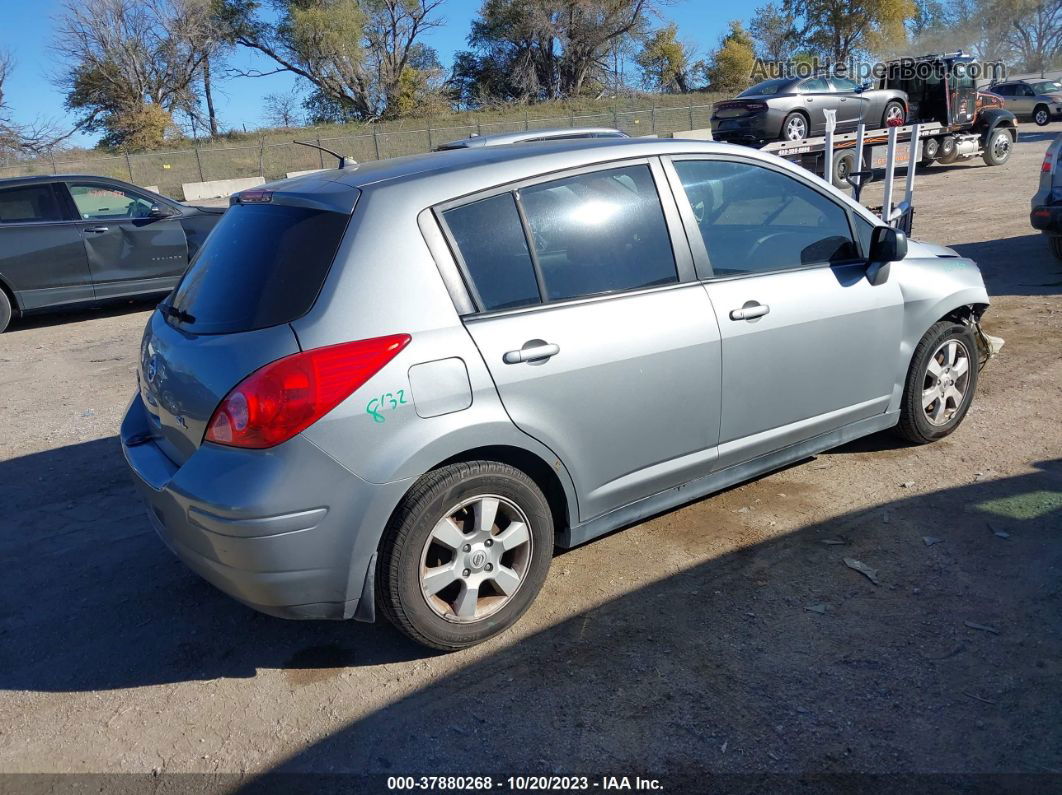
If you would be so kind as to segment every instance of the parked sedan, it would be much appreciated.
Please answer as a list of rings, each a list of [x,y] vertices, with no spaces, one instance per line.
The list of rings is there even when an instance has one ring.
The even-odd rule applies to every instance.
[[[452,650],[481,642],[515,623],[541,591],[555,547],[570,547],[867,434],[891,428],[915,444],[939,440],[958,428],[974,399],[979,369],[978,321],[990,302],[978,267],[947,248],[914,242],[808,172],[770,154],[696,141],[617,139],[484,147],[373,163],[301,177],[239,194],[183,280],[148,321],[141,343],[137,387],[120,431],[123,449],[155,529],[180,559],[207,580],[253,608],[286,618],[373,620],[378,607],[403,633],[428,646]]]
[[[13,316],[69,305],[169,292],[175,285],[223,212],[224,208],[187,207],[145,189],[114,179],[90,176],[47,176],[0,180],[0,331],[4,330]]]
[[[797,140],[824,134],[826,122],[825,110],[835,109],[838,132],[854,131],[861,119],[870,127],[883,127],[891,121],[906,119],[908,107],[906,93],[896,89],[865,89],[847,78],[822,76],[803,79],[779,78],[766,80],[747,89],[734,99],[716,103],[713,108],[711,124],[714,140],[743,144],[757,145],[776,140]]]
[[[1054,119],[1062,118],[1062,83],[1052,80],[1019,80],[992,85],[988,90],[1003,99],[1005,107],[1020,118],[1033,120],[1038,126],[1044,126]]]

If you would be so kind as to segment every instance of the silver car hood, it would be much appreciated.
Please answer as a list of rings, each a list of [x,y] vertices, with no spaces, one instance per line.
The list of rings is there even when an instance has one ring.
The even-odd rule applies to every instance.
[[[920,258],[959,257],[961,256],[954,250],[945,246],[933,243],[909,239],[908,242],[908,256]]]

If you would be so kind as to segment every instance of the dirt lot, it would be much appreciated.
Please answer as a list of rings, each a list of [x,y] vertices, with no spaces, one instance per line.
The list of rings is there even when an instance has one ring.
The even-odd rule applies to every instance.
[[[650,773],[674,782],[699,773],[843,773],[1062,773],[1062,270],[1026,219],[1043,152],[1062,123],[1040,131],[1030,125],[1010,164],[994,170],[974,163],[929,169],[919,176],[915,236],[944,243],[980,261],[993,299],[986,330],[1006,338],[1005,352],[984,371],[978,398],[961,430],[941,443],[916,449],[877,435],[563,554],[555,560],[543,594],[515,630],[474,650],[443,656],[427,654],[384,624],[285,622],[253,613],[213,590],[178,563],[150,531],[125,472],[114,433],[134,385],[134,357],[148,308],[142,305],[21,322],[0,339],[0,771],[188,772],[347,771],[393,774]],[[852,557],[878,570],[878,585],[844,565]]]

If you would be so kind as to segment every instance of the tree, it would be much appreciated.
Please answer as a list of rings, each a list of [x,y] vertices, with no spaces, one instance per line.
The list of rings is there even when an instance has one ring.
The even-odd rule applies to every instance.
[[[1038,73],[1043,77],[1046,70],[1057,64],[1062,52],[1062,2],[1058,0],[998,0],[995,4],[997,14],[1010,22],[1004,33],[1004,40],[1015,50],[1020,70]]]
[[[451,85],[458,100],[468,105],[497,101],[543,101],[575,96],[593,90],[596,94],[611,84],[607,58],[619,42],[644,33],[649,13],[655,8],[656,0],[485,0],[468,39],[471,49],[456,55]]]
[[[710,90],[726,93],[737,93],[749,86],[751,82],[756,59],[753,40],[740,21],[731,21],[728,33],[721,39],[719,48],[714,52],[704,68]]]
[[[172,114],[177,111],[193,113],[197,100],[193,84],[209,52],[205,43],[211,32],[205,4],[191,0],[65,0],[55,31],[54,49],[67,63],[57,82],[66,92],[66,106],[81,115],[79,128],[104,132],[102,143],[108,146],[128,145],[129,140],[162,140],[173,136]]]
[[[76,128],[62,133],[58,124],[51,120],[39,118],[30,123],[17,123],[12,116],[5,95],[5,84],[14,70],[15,64],[14,58],[6,50],[0,49],[0,155],[40,154],[52,149],[75,132]]]
[[[419,40],[427,31],[444,23],[435,13],[443,0],[276,0],[280,17],[274,22],[261,15],[258,0],[220,0],[220,14],[234,43],[263,53],[279,65],[277,71],[289,71],[309,81],[321,96],[362,120],[398,116],[410,95],[425,90],[434,76],[418,68],[415,61],[426,49]]]
[[[265,116],[268,122],[274,127],[289,128],[300,125],[300,112],[299,114],[300,100],[296,90],[283,93],[271,93],[264,98]]]
[[[749,32],[754,42],[757,57],[771,64],[780,64],[787,60],[798,38],[793,15],[772,1],[755,10],[749,25]]]
[[[666,27],[655,31],[646,39],[640,52],[636,55],[635,60],[643,75],[643,83],[648,89],[665,93],[676,92],[685,93],[689,91],[689,77],[691,49],[677,39],[677,26],[672,23]]]
[[[14,67],[13,57],[5,50],[0,50],[0,154],[10,151],[17,151],[19,147],[19,138],[9,114],[9,110],[5,101],[4,86]]]
[[[858,52],[875,52],[893,47],[898,43],[905,41],[905,25],[916,13],[914,0],[783,0],[783,10],[803,22],[796,33],[800,44],[811,49],[832,64],[848,63]]]

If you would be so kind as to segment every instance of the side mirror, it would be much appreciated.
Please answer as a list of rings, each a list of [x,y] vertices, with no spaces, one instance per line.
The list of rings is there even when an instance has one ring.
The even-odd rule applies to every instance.
[[[158,219],[170,217],[173,213],[168,210],[170,209],[158,204],[153,204],[149,210],[148,217],[155,219]]]
[[[880,226],[873,229],[868,260],[867,278],[873,286],[878,286],[885,283],[888,279],[891,263],[905,258],[907,253],[907,239],[904,233],[894,228],[886,226]]]
[[[908,248],[906,235],[901,231],[889,226],[878,226],[873,230],[868,258],[871,263],[883,263],[901,260],[906,257]]]

